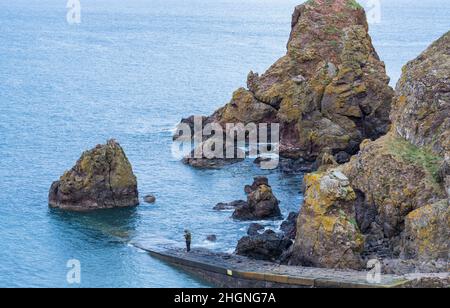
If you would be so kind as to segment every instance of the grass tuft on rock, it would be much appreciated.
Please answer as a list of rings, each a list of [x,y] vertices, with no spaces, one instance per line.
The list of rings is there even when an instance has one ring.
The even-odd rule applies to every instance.
[[[388,145],[391,152],[395,155],[399,157],[403,160],[408,162],[422,167],[432,176],[435,181],[437,181],[440,164],[441,164],[443,159],[429,151],[425,148],[418,147],[412,144],[406,140],[400,137],[395,136],[391,138]]]

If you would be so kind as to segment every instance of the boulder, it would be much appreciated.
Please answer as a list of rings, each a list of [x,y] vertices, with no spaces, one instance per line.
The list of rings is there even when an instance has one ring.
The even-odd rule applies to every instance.
[[[223,167],[223,166],[241,162],[245,159],[245,152],[231,143],[223,143],[222,138],[209,138],[200,143],[190,154],[183,158],[182,163],[192,166],[199,169],[215,169]]]
[[[74,211],[86,211],[102,209],[137,206],[139,202],[136,177],[133,173],[131,165],[126,156],[121,146],[114,140],[109,140],[106,145],[97,145],[94,149],[84,152],[73,168],[65,173],[60,179],[52,184],[49,193],[49,205],[51,207]]]
[[[156,197],[153,195],[148,195],[144,197],[144,202],[149,203],[155,203],[156,201]]]
[[[405,229],[403,235],[403,251],[405,259],[432,260],[450,260],[450,208],[447,202],[444,200],[431,205],[427,205],[409,213],[405,219]]]
[[[236,208],[232,216],[234,219],[241,220],[252,220],[275,219],[281,218],[281,213],[278,199],[274,195],[271,188],[268,184],[268,179],[264,177],[255,177],[253,184],[250,186],[246,186],[247,202],[242,204]]]
[[[340,152],[355,154],[361,141],[365,139],[376,139],[387,132],[390,124],[389,115],[394,90],[389,87],[389,78],[386,74],[384,63],[380,59],[372,44],[364,11],[354,0],[311,0],[296,7],[292,17],[292,29],[287,45],[287,54],[277,61],[262,75],[250,71],[247,80],[247,88],[241,88],[235,91],[229,103],[215,112],[207,120],[225,127],[226,123],[280,123],[280,142],[279,147],[281,156],[296,160],[302,158],[307,165],[315,161],[326,147],[334,154]],[[198,166],[196,161],[187,160],[186,163]]]
[[[250,236],[246,236],[240,239],[237,245],[236,252],[239,255],[247,256],[248,257],[259,260],[275,261],[275,260],[279,259],[283,252],[287,250],[292,244],[292,241],[284,239],[282,235],[276,234],[273,230],[268,230],[262,234],[257,234]]]
[[[251,223],[248,229],[247,234],[247,235],[251,236],[259,234],[259,231],[263,230],[266,228],[260,224],[256,223]]]
[[[246,205],[247,203],[247,202],[242,200],[238,200],[228,203],[219,203],[215,206],[214,206],[213,210],[221,211],[222,210],[235,210],[237,207]]]
[[[306,193],[305,200],[298,219],[297,233],[290,263],[337,268],[359,268],[361,260],[375,258],[383,259],[384,264],[391,264],[389,272],[403,271],[438,270],[446,267],[439,265],[448,262],[450,225],[449,216],[449,178],[448,174],[449,140],[450,82],[450,31],[434,43],[416,59],[407,64],[399,81],[391,115],[392,127],[388,133],[375,141],[365,140],[360,144],[360,152],[352,157],[350,162],[338,167],[329,167],[322,173],[305,176]],[[400,265],[396,270],[392,265]]]

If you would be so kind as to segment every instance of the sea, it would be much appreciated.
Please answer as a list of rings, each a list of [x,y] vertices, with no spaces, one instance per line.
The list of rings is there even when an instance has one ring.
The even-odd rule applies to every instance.
[[[268,176],[284,216],[300,208],[302,201],[301,187],[303,174],[285,174],[277,170],[261,170],[250,160],[218,170],[197,170],[182,164],[172,151],[172,132],[181,118],[194,114],[209,114],[229,101],[234,90],[245,85],[248,71],[263,72],[285,52],[293,9],[302,0],[13,0],[0,0],[0,287],[210,287],[210,285],[151,257],[134,245],[166,245],[183,246],[183,229],[192,230],[194,248],[205,248],[220,252],[233,252],[239,238],[245,235],[249,222],[232,221],[230,212],[212,211],[214,204],[246,198],[243,189],[257,175]],[[118,140],[127,154],[138,180],[140,195],[154,194],[158,202],[130,209],[108,210],[90,213],[73,213],[49,209],[47,200],[50,184],[75,164],[81,153],[111,138]],[[370,34],[394,86],[400,75],[402,66],[415,57],[450,28],[450,0],[415,1],[411,0],[360,1],[371,15]],[[260,222],[268,228],[277,230],[282,221]],[[217,235],[217,242],[205,241],[209,234]],[[79,271],[79,279],[73,279],[74,263]]]

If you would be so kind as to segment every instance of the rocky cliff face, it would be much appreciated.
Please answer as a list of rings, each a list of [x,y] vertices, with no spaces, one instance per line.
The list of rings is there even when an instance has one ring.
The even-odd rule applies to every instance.
[[[136,178],[133,173],[132,168],[123,150],[119,144],[113,140],[109,140],[106,145],[99,145],[90,151],[84,152],[74,167],[70,170],[64,173],[60,180],[53,183],[50,189],[49,196],[49,205],[52,207],[75,211],[85,211],[110,208],[135,206],[139,204]]]
[[[355,154],[361,141],[368,138],[375,139],[387,132],[390,123],[389,116],[393,91],[388,85],[389,79],[386,74],[384,64],[379,58],[372,44],[364,11],[354,0],[312,0],[296,7],[292,19],[292,29],[287,46],[287,54],[276,62],[262,75],[250,72],[248,76],[247,89],[241,88],[234,93],[231,101],[208,118],[208,122],[231,123],[280,123],[281,130],[280,151],[281,155],[290,158],[314,161],[324,152],[344,157],[343,153]]]
[[[450,67],[450,33],[447,33],[416,59],[406,65],[398,85],[392,115],[393,124],[390,133],[373,142],[368,140],[361,144],[359,153],[353,157],[349,163],[339,167],[330,167],[327,171],[306,177],[306,200],[298,221],[298,230],[291,263],[298,264],[309,262],[318,266],[359,268],[358,260],[375,257],[410,260],[424,262],[441,260],[445,264],[450,258],[450,205],[448,193],[449,176],[448,159],[449,155]],[[342,172],[348,178],[349,190],[354,191],[350,198],[342,199],[340,190],[327,191],[322,185],[318,186],[317,182],[323,183],[334,172]],[[354,223],[329,224],[325,222],[341,220]],[[332,258],[334,254],[344,256],[340,259]],[[329,241],[343,235],[343,240]]]

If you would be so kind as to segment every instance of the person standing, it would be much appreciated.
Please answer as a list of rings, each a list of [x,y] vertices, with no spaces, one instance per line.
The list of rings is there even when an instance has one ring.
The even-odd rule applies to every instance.
[[[186,243],[186,248],[187,252],[190,252],[191,248],[190,249],[191,245],[192,236],[189,230],[185,230],[184,232],[186,233],[184,235]]]

